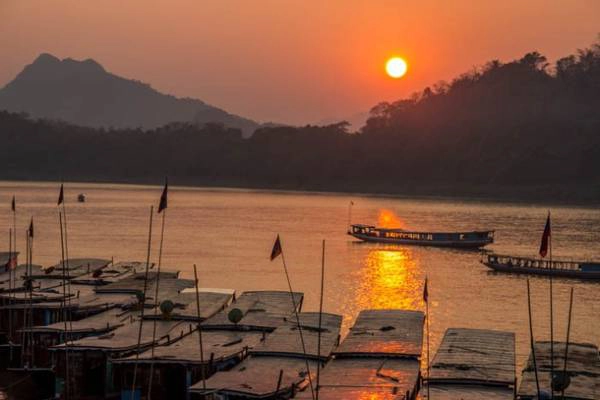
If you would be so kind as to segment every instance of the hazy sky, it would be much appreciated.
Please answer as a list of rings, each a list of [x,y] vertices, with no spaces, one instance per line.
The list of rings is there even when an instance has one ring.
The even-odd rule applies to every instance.
[[[158,90],[179,96],[196,97],[232,112],[258,120],[292,123],[312,123],[325,119],[345,117],[367,110],[380,101],[399,99],[443,79],[449,80],[458,74],[492,59],[513,60],[532,50],[538,50],[552,60],[593,43],[600,31],[600,0],[396,0],[392,1],[316,0],[214,0],[0,0],[0,86],[4,85],[40,53],[48,52],[60,58],[95,59],[110,72],[149,83]],[[385,59],[394,55],[404,56],[409,64],[409,72],[403,79],[393,80],[384,74]]]

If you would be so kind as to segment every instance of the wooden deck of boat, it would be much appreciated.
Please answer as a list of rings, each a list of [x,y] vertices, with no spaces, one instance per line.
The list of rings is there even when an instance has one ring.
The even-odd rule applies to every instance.
[[[333,352],[338,357],[355,357],[363,355],[370,357],[420,357],[422,349],[424,313],[420,311],[398,310],[362,310],[359,315],[348,335],[340,346]]]
[[[473,385],[441,384],[439,385],[430,386],[430,399],[435,400],[492,400],[515,400],[514,388]],[[421,389],[421,395],[423,399],[427,399],[427,393],[426,389]]]
[[[284,319],[293,315],[294,309],[290,293],[286,291],[246,291],[235,300],[229,307],[202,323],[203,329],[207,330],[211,329],[242,330],[263,330],[272,331],[282,323]],[[228,314],[233,308],[237,308],[242,312],[243,318],[239,323],[235,324],[228,320]],[[295,292],[294,298],[297,309],[300,311],[303,299],[303,293]]]
[[[287,318],[274,332],[267,336],[265,340],[249,351],[251,355],[240,364],[227,371],[218,372],[206,381],[207,392],[216,391],[221,394],[237,396],[242,396],[246,398],[267,398],[275,396],[279,393],[294,393],[297,387],[304,387],[308,382],[308,374],[306,366],[308,360],[312,379],[314,380],[315,376],[318,353],[317,342],[319,313],[315,312],[299,314],[308,359],[304,357],[296,322],[294,317]],[[321,359],[326,360],[337,343],[342,321],[342,316],[331,314],[323,314],[321,332]],[[205,393],[201,381],[189,388],[191,392]],[[280,371],[284,371],[278,393],[277,386]]]
[[[40,274],[43,268],[41,265],[34,264],[30,266],[25,264],[18,264],[11,272],[5,271],[0,272],[0,291],[8,291],[9,289],[18,290],[23,290],[23,278],[30,269],[33,274]]]
[[[100,270],[106,268],[111,262],[111,260],[96,258],[72,258],[65,262],[65,267],[61,261],[56,264],[45,269],[39,275],[32,275],[32,278],[37,279],[58,278],[62,278],[63,272],[68,274],[69,278],[74,278],[85,274],[92,273],[96,270]]]
[[[565,391],[565,398],[572,400],[588,400],[600,398],[600,362],[597,346],[591,344],[569,343],[567,366],[567,371],[571,380],[569,387]],[[541,389],[550,390],[550,341],[540,341],[535,344],[536,359],[538,368],[538,375]],[[519,398],[525,400],[537,399],[536,386],[531,353],[526,366],[523,371],[518,392]],[[554,342],[554,364],[556,369],[563,370],[565,346],[565,342]]]
[[[145,273],[138,271],[136,273],[126,277],[116,282],[110,283],[110,284],[97,287],[96,290],[99,293],[132,293],[134,294],[143,292],[145,280]],[[176,271],[163,271],[160,272],[160,283],[159,288],[164,283],[168,281],[179,281],[178,277],[179,273]],[[148,276],[148,288],[150,288],[159,274],[155,271],[149,271]],[[180,280],[188,283],[181,289],[194,286],[194,281],[191,281],[193,285],[189,286],[189,280]]]
[[[322,370],[319,377],[320,383],[319,398],[323,400],[345,399],[358,400],[367,398],[388,399],[413,399],[417,392],[420,373],[420,360],[422,344],[424,314],[419,311],[397,310],[364,310],[359,315],[349,333],[337,350],[333,351],[334,357]],[[307,399],[312,395],[306,391],[296,398]]]

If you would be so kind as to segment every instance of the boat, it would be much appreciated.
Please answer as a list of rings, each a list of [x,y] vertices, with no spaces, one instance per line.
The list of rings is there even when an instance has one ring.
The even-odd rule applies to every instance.
[[[496,271],[503,272],[552,276],[590,280],[600,280],[600,262],[586,261],[579,261],[547,260],[539,258],[517,257],[491,253],[486,255],[482,262],[486,266]]]
[[[412,245],[474,249],[483,247],[494,242],[494,231],[438,232],[429,232],[409,231],[402,229],[397,229],[379,228],[371,225],[357,224],[351,224],[348,234],[366,242],[371,242],[395,244]]]
[[[82,203],[86,201],[86,195],[83,193],[79,193],[77,197],[77,201]]]

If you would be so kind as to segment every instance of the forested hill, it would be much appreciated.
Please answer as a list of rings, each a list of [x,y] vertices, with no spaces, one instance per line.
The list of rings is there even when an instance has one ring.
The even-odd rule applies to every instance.
[[[366,126],[356,133],[349,133],[344,123],[322,126],[260,128],[251,138],[243,139],[239,130],[212,124],[201,127],[184,123],[171,124],[152,130],[112,130],[85,128],[67,124],[33,119],[17,114],[0,112],[0,179],[47,179],[158,182],[167,174],[174,183],[296,189],[412,194],[463,195],[484,195],[507,198],[533,198],[552,201],[582,201],[600,203],[600,46],[596,45],[549,65],[543,56],[533,52],[510,63],[491,62],[448,83],[441,83],[409,99],[374,106]]]

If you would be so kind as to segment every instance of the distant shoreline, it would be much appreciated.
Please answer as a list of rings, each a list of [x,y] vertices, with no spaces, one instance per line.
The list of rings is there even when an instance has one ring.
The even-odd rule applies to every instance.
[[[342,195],[381,198],[416,199],[445,201],[446,200],[474,202],[498,202],[520,204],[531,204],[578,207],[600,206],[600,183],[595,185],[581,184],[567,185],[563,184],[525,185],[521,186],[511,185],[471,185],[461,184],[451,185],[446,183],[442,184],[410,184],[398,185],[391,191],[378,190],[374,184],[371,188],[350,187],[350,185],[340,185],[332,188],[316,187],[300,187],[288,185],[244,184],[240,182],[210,182],[205,180],[181,179],[170,176],[170,185],[174,187],[219,190],[231,190],[316,195]],[[64,180],[64,182],[76,184],[126,185],[139,186],[159,186],[163,184],[162,180],[144,178],[120,180],[101,178],[72,177]],[[39,178],[27,179],[2,178],[1,183],[54,183],[59,184],[60,180]]]

